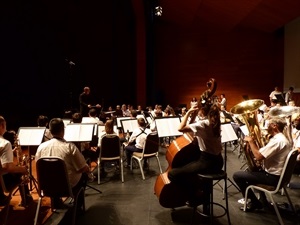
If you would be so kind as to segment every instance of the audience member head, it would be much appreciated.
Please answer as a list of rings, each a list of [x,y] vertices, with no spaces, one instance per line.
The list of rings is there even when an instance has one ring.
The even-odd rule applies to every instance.
[[[37,124],[39,127],[47,127],[48,125],[48,121],[49,123],[48,117],[43,115],[40,115],[39,117],[38,115]]]
[[[52,119],[51,120],[49,125],[49,129],[51,133],[53,136],[54,137],[58,137],[63,138],[64,136],[64,123],[62,119],[58,118],[54,118]]]
[[[72,116],[72,122],[75,123],[81,123],[82,121],[82,115],[79,113],[74,113]]]

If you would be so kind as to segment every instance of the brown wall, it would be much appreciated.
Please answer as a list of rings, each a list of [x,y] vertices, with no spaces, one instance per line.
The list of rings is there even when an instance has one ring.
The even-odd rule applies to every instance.
[[[223,92],[226,96],[229,109],[236,104],[243,100],[242,95],[247,95],[252,99],[258,98],[264,100],[268,106],[269,104],[268,96],[275,86],[283,87],[283,32],[279,31],[272,33],[263,33],[255,31],[245,30],[237,30],[226,33],[216,33],[204,34],[201,30],[183,31],[169,25],[157,24],[156,29],[155,58],[155,75],[157,82],[157,89],[161,94],[160,98],[167,103],[176,106],[181,103],[189,104],[192,97],[199,97],[206,89],[206,83],[211,76],[216,79],[218,83],[218,87],[215,94],[219,96]]]

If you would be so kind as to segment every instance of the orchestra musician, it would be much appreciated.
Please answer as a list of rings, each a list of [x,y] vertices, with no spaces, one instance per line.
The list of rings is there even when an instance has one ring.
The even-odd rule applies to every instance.
[[[220,113],[217,105],[206,105],[201,107],[199,111],[200,117],[204,118],[192,124],[187,124],[188,120],[192,113],[198,110],[198,106],[196,105],[189,109],[184,117],[183,117],[178,130],[182,132],[194,132],[200,152],[200,157],[189,163],[181,167],[173,168],[169,171],[168,176],[171,182],[175,182],[189,193],[189,199],[187,204],[191,206],[203,203],[203,195],[201,191],[201,186],[197,181],[197,173],[214,173],[220,171],[223,166],[223,158],[221,154],[222,149],[221,138],[221,132]]]
[[[9,187],[14,187],[15,185],[19,185],[19,190],[23,189],[20,186],[22,182],[22,176],[26,175],[30,175],[26,166],[18,166],[14,164],[13,159],[13,151],[19,151],[18,147],[15,146],[14,150],[12,149],[12,145],[10,141],[6,140],[3,136],[6,131],[6,122],[4,117],[0,116],[0,175],[2,176],[6,186]],[[32,198],[29,192],[28,184],[24,184],[24,192],[26,193],[21,194],[22,201],[20,205],[25,206],[25,201],[27,205],[32,199]],[[0,207],[5,205],[11,200],[4,193],[0,184]],[[22,199],[25,197],[27,199]]]
[[[69,177],[69,180],[72,190],[77,190],[78,187],[85,187],[87,183],[88,175],[90,169],[86,162],[84,157],[74,143],[68,142],[64,139],[64,123],[62,119],[58,118],[54,118],[50,121],[49,128],[53,138],[50,140],[42,143],[38,148],[35,156],[36,162],[39,158],[53,156],[62,158],[65,162]],[[58,209],[65,206],[64,205],[61,198],[51,198],[51,204],[54,209]],[[78,209],[80,209],[82,205],[84,200],[84,196],[81,196],[78,201]]]
[[[251,136],[245,136],[244,140],[248,142],[251,150],[256,160],[264,162],[264,169],[259,171],[238,171],[233,174],[233,178],[235,182],[239,187],[244,198],[246,189],[250,185],[263,184],[272,186],[276,186],[279,180],[280,175],[282,171],[285,160],[292,146],[291,145],[287,138],[283,133],[286,123],[284,119],[279,117],[274,117],[269,120],[268,128],[268,132],[272,137],[269,141],[264,147],[258,148],[258,147]],[[258,209],[263,209],[264,205],[262,204],[267,201],[264,193],[261,193],[259,201],[254,193],[249,189],[248,196],[251,202],[247,203],[246,211],[253,211]],[[240,209],[242,210],[245,208],[241,207]]]
[[[89,110],[93,107],[96,107],[97,109],[101,108],[101,105],[97,103],[95,97],[92,95],[89,87],[84,87],[83,91],[80,95],[79,97],[80,109],[80,114],[84,117],[88,116],[88,114]]]

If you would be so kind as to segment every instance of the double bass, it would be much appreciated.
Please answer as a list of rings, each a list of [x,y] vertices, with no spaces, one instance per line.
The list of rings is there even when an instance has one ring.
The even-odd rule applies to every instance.
[[[158,176],[154,188],[154,192],[158,198],[161,205],[166,208],[173,208],[180,207],[186,205],[186,201],[188,200],[188,194],[182,187],[177,184],[171,182],[168,178],[168,172],[173,168],[181,167],[199,158],[200,152],[197,141],[191,133],[184,133],[183,135],[177,138],[172,142],[167,150],[166,154],[166,158],[168,162],[168,167],[166,171]],[[208,89],[201,95],[199,99],[198,106],[203,105],[209,104],[211,96],[215,93],[217,84],[214,78],[210,78],[207,84]],[[198,113],[197,111],[192,114],[191,118],[190,123],[193,123]]]

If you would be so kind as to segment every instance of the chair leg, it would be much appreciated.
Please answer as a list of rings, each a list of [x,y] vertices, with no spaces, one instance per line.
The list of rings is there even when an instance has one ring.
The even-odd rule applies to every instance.
[[[268,197],[270,198],[274,208],[279,221],[280,225],[284,225],[284,224],[279,211],[276,203],[273,198],[272,194],[269,194]]]
[[[34,221],[34,225],[36,225],[37,224],[39,212],[41,204],[42,199],[43,198],[39,197],[37,207],[35,216]]]
[[[120,170],[121,174],[121,181],[124,182],[124,176],[123,169],[124,171],[123,165],[123,161],[121,157],[120,162],[120,168],[121,172]]]
[[[156,156],[157,161],[159,168],[161,174],[162,174],[162,170],[160,162],[158,156]]]
[[[296,211],[294,206],[291,200],[286,188],[285,187],[281,188],[283,189],[285,194],[287,198],[291,208],[292,208],[293,213],[296,214]]]
[[[143,172],[142,162],[141,164],[142,160],[138,160],[139,165],[142,176],[142,179],[145,180],[144,171]]]
[[[98,181],[99,186],[100,184],[100,168],[101,164],[100,166],[100,161],[98,161],[97,169],[98,175],[97,173]]]

